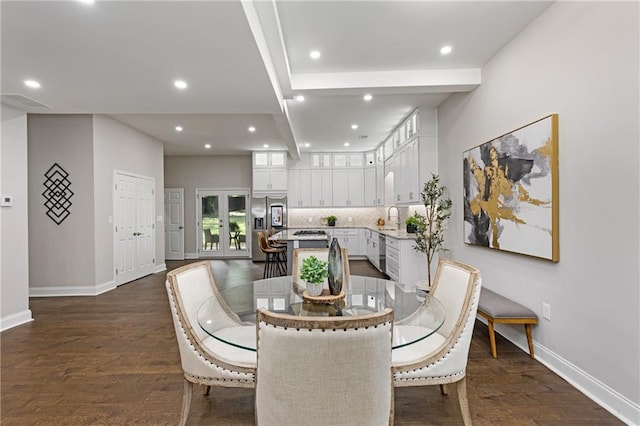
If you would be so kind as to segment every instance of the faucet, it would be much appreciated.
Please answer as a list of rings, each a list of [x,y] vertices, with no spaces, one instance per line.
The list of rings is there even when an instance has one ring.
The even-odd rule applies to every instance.
[[[398,207],[394,205],[394,206],[389,207],[388,212],[388,220],[391,220],[391,209],[393,209],[395,208],[397,215],[396,225],[399,230],[400,228],[400,215]]]

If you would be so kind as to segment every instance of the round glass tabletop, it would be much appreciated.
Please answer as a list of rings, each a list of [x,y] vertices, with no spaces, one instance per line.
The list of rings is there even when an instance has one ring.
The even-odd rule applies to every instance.
[[[231,325],[226,321],[219,321],[215,311],[221,307],[215,300],[206,300],[198,310],[198,323],[205,332],[220,341],[239,348],[256,351],[255,317],[257,309],[263,308],[273,312],[304,316],[354,316],[365,315],[380,311],[386,308],[393,308],[394,314],[393,348],[397,349],[421,341],[437,331],[445,320],[445,311],[440,301],[411,285],[406,285],[383,279],[352,275],[343,286],[345,297],[332,304],[312,303],[304,299],[305,284],[294,282],[291,275],[254,281],[220,291],[221,295],[231,310],[236,313],[243,322],[239,325]]]

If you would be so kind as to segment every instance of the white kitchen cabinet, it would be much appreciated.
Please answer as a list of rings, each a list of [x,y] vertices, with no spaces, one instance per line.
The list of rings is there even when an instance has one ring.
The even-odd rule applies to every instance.
[[[364,169],[358,168],[356,169],[335,169],[332,171],[333,175],[333,206],[340,207],[364,206]]]
[[[252,175],[253,181],[253,190],[254,196],[277,195],[286,195],[288,182],[287,175],[286,152],[279,152],[253,152],[252,157],[253,171]]]
[[[365,152],[365,167],[375,167],[376,165],[376,151]]]
[[[287,156],[286,152],[282,151],[275,151],[271,152],[267,151],[263,152],[259,151],[260,152],[253,152],[253,168],[261,168],[282,167],[286,168],[287,164],[286,162]]]
[[[332,168],[332,155],[329,153],[311,153],[311,168]]]
[[[311,200],[311,171],[307,169],[308,170],[299,169],[301,170],[289,170],[289,184],[288,199],[289,207],[309,207],[312,205]]]
[[[417,137],[403,146],[402,146],[395,155],[394,190],[394,199],[395,203],[404,203],[415,204],[420,201],[420,197],[419,178],[420,174],[419,149],[419,141]]]
[[[364,167],[364,157],[363,153],[332,153],[333,161],[333,168]]]
[[[333,237],[337,239],[341,247],[347,249],[349,256],[359,256],[363,255],[360,246],[359,230],[356,228],[352,229],[344,228],[339,229],[333,229]]]
[[[287,194],[287,172],[286,168],[259,168],[253,170],[253,191],[257,196],[261,196],[271,194]]]
[[[405,284],[414,284],[427,281],[426,254],[414,250],[415,240],[411,239],[398,239],[387,236],[386,241],[386,272],[392,280]]]
[[[379,246],[379,235],[377,232],[370,230],[366,230],[367,240],[366,238],[367,249],[366,253],[368,261],[372,264],[378,269],[380,269],[380,262],[379,255],[380,257]]]
[[[376,196],[375,205],[383,206],[385,203],[385,175],[384,164],[376,164],[376,180],[375,178],[376,186],[376,192],[375,190]]]
[[[364,204],[368,206],[373,206],[378,205],[377,184],[376,168],[364,168]]]
[[[311,171],[311,205],[315,207],[329,207],[333,206],[333,198],[332,194],[333,190],[332,180],[332,170],[328,169],[315,169]]]

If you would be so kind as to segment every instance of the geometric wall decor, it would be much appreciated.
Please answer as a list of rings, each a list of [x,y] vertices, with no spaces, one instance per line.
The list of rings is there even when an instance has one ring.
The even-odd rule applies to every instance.
[[[68,173],[60,166],[55,162],[52,167],[44,174],[45,178],[44,185],[46,189],[42,194],[45,199],[44,206],[47,208],[46,215],[59,225],[68,217],[70,213],[69,208],[72,204],[70,200],[74,194],[70,189],[71,183],[68,179]]]
[[[463,158],[464,237],[466,243],[538,257],[559,262],[558,213],[558,114],[552,114],[464,152]]]

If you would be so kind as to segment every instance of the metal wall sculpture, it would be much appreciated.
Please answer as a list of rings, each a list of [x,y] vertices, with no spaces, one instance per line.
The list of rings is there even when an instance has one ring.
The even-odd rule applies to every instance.
[[[553,114],[464,152],[463,164],[464,218],[464,235],[466,243],[538,257],[554,261],[559,261],[558,219],[558,116]]]
[[[44,185],[46,189],[42,194],[45,199],[44,206],[47,208],[46,215],[58,225],[59,225],[71,214],[69,209],[72,204],[70,200],[74,194],[70,189],[71,183],[68,178],[69,174],[58,164],[54,163],[52,167],[44,174],[45,178]]]

